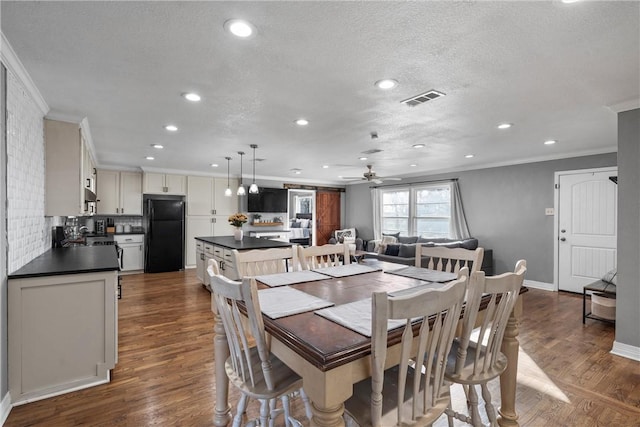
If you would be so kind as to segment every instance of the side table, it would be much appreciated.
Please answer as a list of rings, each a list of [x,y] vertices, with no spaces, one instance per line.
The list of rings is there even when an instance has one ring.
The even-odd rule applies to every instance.
[[[592,291],[615,297],[616,295],[616,285],[600,280],[596,281],[583,287],[583,315],[582,322],[584,325],[587,318],[615,324],[615,320],[606,319],[593,315],[590,310],[587,314],[586,307],[586,301],[587,291]]]

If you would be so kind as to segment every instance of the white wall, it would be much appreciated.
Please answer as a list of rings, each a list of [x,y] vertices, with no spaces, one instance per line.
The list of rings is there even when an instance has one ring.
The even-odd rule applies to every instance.
[[[31,95],[22,82],[8,69],[7,78],[7,218],[8,247],[9,251],[8,272],[11,273],[45,251],[50,245],[50,229],[45,218],[45,159],[43,121],[43,114]]]

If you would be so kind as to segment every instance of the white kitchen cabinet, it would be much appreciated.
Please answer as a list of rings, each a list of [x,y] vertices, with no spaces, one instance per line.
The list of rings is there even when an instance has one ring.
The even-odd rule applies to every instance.
[[[142,215],[142,177],[141,173],[135,172],[104,170],[97,170],[97,210],[99,214],[104,215],[113,214]]]
[[[121,271],[129,271],[144,270],[144,234],[125,234],[123,235],[115,235],[114,239],[117,245],[122,248],[123,252],[122,257]]]
[[[146,194],[161,194],[184,195],[186,194],[187,186],[187,181],[186,176],[182,175],[145,172],[143,179],[143,192]]]
[[[46,119],[44,121],[46,177],[45,182],[45,216],[65,216],[93,214],[93,204],[84,189],[94,192],[93,184],[89,179],[92,175],[91,159],[79,124]]]
[[[186,237],[186,251],[187,257],[186,265],[191,267],[196,266],[197,255],[196,253],[197,249],[195,237],[204,237],[228,235],[232,235],[234,228],[228,222],[228,216],[224,215],[217,215],[215,216],[188,216],[186,220],[187,226]]]
[[[187,176],[187,215],[196,216],[225,215],[230,215],[238,211],[238,197],[234,190],[231,196],[225,196],[225,191],[227,187],[227,179],[198,176]],[[238,179],[232,179],[229,184],[232,189],[237,189],[238,183]]]

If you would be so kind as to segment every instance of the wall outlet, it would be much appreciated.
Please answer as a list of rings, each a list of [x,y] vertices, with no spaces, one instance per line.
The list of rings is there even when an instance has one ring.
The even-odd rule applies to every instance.
[[[545,215],[549,216],[553,216],[555,213],[555,212],[554,208],[545,208]]]

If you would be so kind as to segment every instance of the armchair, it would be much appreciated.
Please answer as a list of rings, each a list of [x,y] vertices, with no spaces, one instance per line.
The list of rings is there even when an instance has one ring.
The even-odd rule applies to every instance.
[[[328,244],[347,243],[349,246],[349,250],[352,255],[356,251],[360,251],[364,250],[364,243],[363,239],[357,237],[357,232],[355,228],[347,228],[349,229],[334,230],[334,237],[332,237],[328,240]]]

